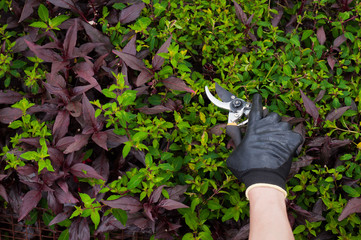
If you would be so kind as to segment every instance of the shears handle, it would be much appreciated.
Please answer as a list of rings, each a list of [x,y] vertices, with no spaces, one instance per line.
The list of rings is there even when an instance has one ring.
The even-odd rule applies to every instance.
[[[226,134],[230,137],[231,137],[236,146],[238,146],[241,142],[241,133],[239,128],[236,123],[228,123],[226,127]]]

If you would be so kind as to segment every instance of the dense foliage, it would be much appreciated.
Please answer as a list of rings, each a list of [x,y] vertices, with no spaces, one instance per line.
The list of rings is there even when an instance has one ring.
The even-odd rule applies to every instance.
[[[89,239],[92,234],[102,240],[107,232],[122,229],[131,232],[143,232],[153,239],[246,239],[249,231],[249,218],[248,202],[243,193],[245,188],[226,167],[225,160],[235,145],[224,133],[228,114],[213,105],[205,98],[204,87],[208,85],[213,92],[215,82],[249,102],[254,93],[260,93],[268,109],[281,114],[305,139],[293,162],[287,189],[289,193],[287,203],[289,217],[296,239],[358,239],[361,235],[361,188],[359,180],[361,176],[360,112],[361,108],[360,72],[361,56],[361,2],[354,0],[282,1],[208,0],[125,0],[119,1],[97,0],[0,0],[1,25],[0,74],[0,128],[1,134],[0,187],[1,211],[14,213],[19,220],[31,225],[39,217],[48,225],[57,225],[63,231],[59,239]],[[38,217],[37,206],[49,209]]]

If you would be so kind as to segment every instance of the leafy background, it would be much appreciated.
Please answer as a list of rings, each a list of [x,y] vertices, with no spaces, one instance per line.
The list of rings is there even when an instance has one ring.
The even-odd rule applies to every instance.
[[[361,4],[356,0],[284,1],[235,1],[221,0],[169,1],[147,0],[113,1],[97,0],[87,1],[65,0],[1,0],[0,99],[1,160],[0,181],[1,211],[15,215],[18,221],[33,225],[38,217],[50,226],[57,225],[62,231],[60,239],[106,238],[106,232],[118,230],[147,233],[150,239],[246,239],[249,231],[249,208],[243,192],[245,188],[226,167],[225,160],[234,146],[224,129],[228,114],[210,103],[203,92],[207,84],[213,92],[215,82],[249,102],[254,93],[260,93],[268,110],[280,113],[305,139],[292,166],[287,189],[289,193],[287,202],[288,214],[296,239],[358,239],[360,235],[361,189],[359,180],[361,176],[360,129],[361,92],[359,86],[361,34],[360,27]],[[36,206],[48,209],[44,213],[36,211]]]

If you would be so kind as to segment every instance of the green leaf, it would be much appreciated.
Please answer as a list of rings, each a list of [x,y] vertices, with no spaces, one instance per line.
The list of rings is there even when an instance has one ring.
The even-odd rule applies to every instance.
[[[95,226],[95,228],[96,230],[100,222],[100,218],[99,211],[98,213],[99,208],[95,209],[91,209],[93,210],[90,216],[92,221],[93,221],[93,222]]]
[[[303,187],[300,185],[295,186],[292,190],[293,192],[297,192],[303,190]]]
[[[20,155],[21,158],[28,160],[34,160],[38,157],[38,153],[34,151],[29,151],[27,152],[26,152]]]
[[[41,20],[45,21],[43,22],[48,22],[49,17],[49,13],[47,8],[42,4],[40,4],[38,10],[38,14]]]
[[[319,190],[313,185],[309,185],[306,187],[306,191],[307,190],[311,192],[316,192]]]
[[[33,209],[28,216],[31,218],[27,220],[24,222],[28,225],[33,225],[37,220],[38,215],[38,211],[35,209]]]
[[[147,138],[148,134],[147,132],[138,132],[132,136],[132,140],[138,142],[139,142]]]
[[[58,238],[58,240],[69,240],[69,229],[65,229],[67,230],[62,231]]]
[[[298,226],[293,230],[293,234],[298,234],[304,231],[306,228],[304,225],[300,225]]]
[[[213,238],[209,232],[200,232],[199,235],[200,239],[205,240],[213,240]]]
[[[144,178],[144,173],[139,173],[134,176],[132,177],[131,178],[127,185],[127,188],[130,189],[136,188],[142,181]]]
[[[32,23],[28,26],[39,28],[46,28],[44,29],[48,28],[48,25],[46,23],[42,22],[34,22]]]
[[[207,205],[209,209],[213,210],[217,210],[222,208],[222,207],[219,203],[218,199],[216,199],[208,201]]]
[[[121,3],[115,3],[111,6],[114,8],[118,10],[121,10],[125,8],[127,6],[125,4]]]
[[[117,209],[113,208],[112,211],[114,217],[125,226],[126,226],[126,224],[128,217],[126,211],[125,211],[121,209]]]
[[[224,222],[234,217],[235,213],[238,210],[233,207],[232,208],[228,208],[225,212],[222,218],[222,222]]]
[[[352,197],[356,198],[360,196],[361,194],[355,189],[348,185],[343,185],[342,187],[345,192],[348,193],[349,196]]]
[[[344,155],[340,157],[341,162],[342,161],[346,161],[352,159],[352,155],[350,154],[344,154]]]
[[[189,228],[193,230],[196,230],[198,225],[197,221],[197,217],[195,212],[191,212],[190,210],[186,212],[185,215],[183,215],[185,219],[185,221]]]
[[[130,142],[126,142],[123,148],[122,153],[123,158],[126,158],[130,151],[132,146]]]
[[[192,233],[189,233],[185,234],[182,238],[182,240],[194,240],[193,234]],[[144,1],[146,0],[142,0]]]
[[[116,93],[113,92],[106,88],[102,90],[102,92],[106,97],[115,99],[117,97]]]
[[[283,72],[284,70],[285,75],[290,76],[292,75],[292,71],[290,66],[287,64],[286,63],[283,67]]]
[[[344,36],[352,42],[354,42],[355,38],[353,34],[349,32],[345,32],[344,35]]]
[[[312,30],[307,30],[303,31],[303,32],[301,40],[302,41],[308,38],[312,35],[314,31]]]
[[[56,27],[62,23],[66,20],[70,18],[70,17],[65,15],[61,15],[56,17],[52,19],[51,20],[51,27]]]
[[[14,129],[15,129],[19,128],[23,126],[23,122],[19,120],[17,120],[12,122],[11,122],[8,127]]]

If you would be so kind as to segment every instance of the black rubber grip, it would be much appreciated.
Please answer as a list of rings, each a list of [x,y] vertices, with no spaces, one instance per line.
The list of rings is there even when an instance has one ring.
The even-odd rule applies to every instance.
[[[227,135],[231,137],[236,146],[238,146],[241,142],[241,133],[239,127],[236,125],[227,125],[226,127],[226,131]]]

